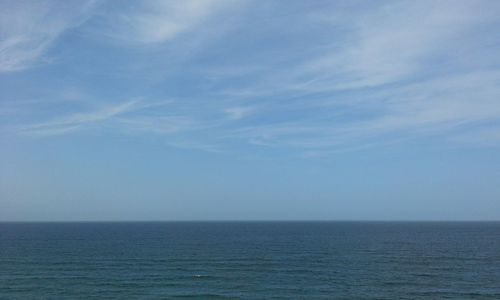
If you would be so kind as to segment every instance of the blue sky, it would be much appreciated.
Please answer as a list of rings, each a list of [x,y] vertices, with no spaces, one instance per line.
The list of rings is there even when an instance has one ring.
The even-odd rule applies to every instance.
[[[1,1],[0,11],[0,220],[252,220],[267,219],[378,220],[500,220],[500,3],[496,1],[220,1],[212,0],[170,1]]]

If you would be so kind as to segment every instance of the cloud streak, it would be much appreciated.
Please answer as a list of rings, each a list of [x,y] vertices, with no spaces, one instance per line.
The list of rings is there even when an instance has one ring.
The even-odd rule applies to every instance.
[[[11,9],[18,17],[26,15],[15,29],[5,29],[7,33],[0,45],[4,72],[30,67],[71,28],[80,23],[81,41],[97,48],[74,57],[88,59],[109,49],[109,73],[100,73],[97,65],[92,72],[112,83],[90,82],[90,88],[115,97],[104,101],[93,100],[93,109],[67,115],[67,110],[58,111],[42,122],[16,122],[17,133],[42,136],[67,134],[89,128],[138,135],[165,135],[167,143],[178,148],[235,149],[247,152],[256,148],[295,151],[312,157],[319,154],[362,150],[406,140],[440,136],[443,141],[473,141],[476,130],[479,140],[496,140],[494,130],[484,129],[500,121],[500,62],[498,41],[500,37],[494,28],[500,25],[500,5],[486,1],[398,1],[385,1],[370,5],[330,3],[308,5],[304,13],[304,3],[292,2],[289,9],[278,2],[248,5],[246,10],[237,10],[240,1],[150,1],[128,3],[118,8],[108,3],[100,5],[84,23],[71,21],[71,16],[82,16],[82,8],[67,9],[59,16],[43,1],[38,8]],[[204,37],[194,43],[186,42],[191,35]],[[139,95],[141,100],[121,102],[132,97],[128,93]],[[8,105],[2,115],[10,116],[14,110]],[[43,23],[40,30],[25,30]],[[276,8],[284,10],[278,15],[273,13]],[[156,102],[162,98],[174,100]],[[30,14],[43,17],[29,18]]]
[[[106,107],[92,112],[82,113],[78,113],[48,121],[23,126],[17,130],[23,134],[39,136],[45,136],[65,134],[83,127],[87,125],[102,122],[117,116],[137,109],[137,101],[130,101],[113,106]]]
[[[239,1],[211,0],[196,0],[174,1],[148,0],[126,5],[117,10],[115,6],[107,13],[102,15],[100,24],[99,32],[112,39],[126,43],[137,44],[155,44],[170,41],[183,34],[199,26],[210,17],[230,5],[234,5]]]
[[[242,119],[248,116],[254,112],[254,108],[248,107],[232,107],[224,109],[224,111],[228,116],[229,118],[233,120],[237,120]]]
[[[89,12],[93,5],[93,1],[82,1],[77,4],[73,3],[46,1],[2,1],[0,4],[0,73],[18,71],[28,68],[38,63],[41,57],[54,43],[64,32],[81,24],[86,20]]]

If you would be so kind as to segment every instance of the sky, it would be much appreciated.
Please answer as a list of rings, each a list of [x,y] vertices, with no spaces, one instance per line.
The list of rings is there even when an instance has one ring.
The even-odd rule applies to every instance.
[[[0,0],[0,221],[193,220],[500,220],[500,1],[272,1],[219,0],[147,1],[39,1]]]

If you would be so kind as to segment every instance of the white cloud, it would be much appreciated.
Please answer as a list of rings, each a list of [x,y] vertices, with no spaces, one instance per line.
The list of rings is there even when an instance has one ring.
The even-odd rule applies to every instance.
[[[103,108],[92,112],[82,113],[78,113],[44,122],[21,126],[18,130],[19,133],[38,136],[58,135],[67,133],[79,129],[86,125],[104,121],[116,116],[132,111],[138,108],[137,101],[131,101]]]
[[[47,136],[68,134],[76,131],[91,128],[100,130],[104,128],[113,130],[121,133],[134,134],[171,134],[183,131],[194,130],[201,130],[214,125],[194,118],[165,110],[165,106],[175,103],[171,100],[157,101],[132,100],[125,102],[101,107],[89,112],[76,113],[60,117],[56,117],[51,120],[31,124],[19,125],[14,128],[15,133],[30,136]]]
[[[169,75],[182,91],[180,101],[154,102],[137,101],[124,103],[22,127],[21,132],[39,135],[63,134],[93,126],[99,126],[125,133],[180,135],[182,142],[170,142],[174,147],[210,150],[215,143],[219,148],[236,146],[240,142],[271,148],[287,147],[304,151],[313,156],[369,148],[411,138],[442,134],[446,141],[462,136],[461,140],[473,142],[476,132],[479,140],[496,139],[496,131],[475,130],[470,127],[500,120],[500,73],[497,67],[500,62],[500,56],[491,54],[498,48],[487,34],[478,34],[482,28],[493,28],[500,8],[489,2],[419,2],[385,2],[366,11],[324,10],[320,23],[324,26],[318,36],[331,38],[327,46],[316,47],[310,40],[299,47],[288,47],[287,41],[301,36],[290,35],[283,41],[271,42],[273,35],[261,39],[262,29],[252,32],[257,23],[243,24],[234,32],[224,35],[236,57],[225,57],[224,44],[211,45],[199,51],[194,60],[191,52]],[[203,28],[203,23],[234,2],[222,1],[158,1],[137,2],[124,9],[104,10],[100,20],[104,22],[103,33],[117,39],[150,47],[154,44],[174,41],[180,35]],[[240,37],[245,30],[261,44],[247,52],[259,52],[268,45],[273,51],[254,56],[260,58],[270,53],[277,62],[263,58],[268,64],[244,62],[239,66],[240,59],[245,60],[248,53],[240,47],[257,44]],[[296,53],[297,60],[284,61],[275,49]],[[160,58],[168,60],[174,52],[183,52],[185,44],[180,43]],[[11,48],[20,43],[17,34],[4,45]],[[211,76],[211,81],[203,80],[203,76]],[[312,22],[307,18],[301,18],[301,22]],[[491,48],[481,47],[489,42]],[[160,81],[150,86],[159,87]],[[153,66],[146,71],[156,70]],[[168,104],[170,108],[159,107]]]
[[[224,109],[224,111],[228,116],[230,119],[234,120],[238,120],[246,117],[253,113],[255,109],[251,107],[232,107]]]
[[[350,26],[351,30],[349,38],[337,43],[336,50],[308,63],[298,72],[307,74],[311,78],[303,88],[312,89],[344,89],[379,86],[384,84],[402,81],[421,72],[425,72],[436,69],[436,59],[443,63],[455,56],[455,52],[474,37],[470,30],[483,24],[497,21],[499,9],[496,5],[491,5],[485,2],[471,1],[418,1],[410,2],[402,1],[385,4],[367,13],[358,13],[352,18]],[[336,18],[332,17],[332,25],[340,25],[335,22]]]
[[[157,0],[150,0],[137,2],[130,6],[125,6],[121,9],[114,9],[103,15],[105,25],[98,29],[104,34],[111,38],[132,43],[161,43],[174,39],[180,34],[185,32],[203,23],[206,19],[230,4],[234,4],[238,1],[214,0],[185,0],[181,1]]]
[[[195,142],[191,141],[187,142],[183,141],[185,142],[168,142],[167,145],[177,148],[201,151],[213,153],[224,153],[224,152],[220,147],[210,144],[206,144],[198,142]]]
[[[135,132],[159,134],[169,134],[186,130],[195,129],[200,125],[192,118],[188,116],[170,115],[161,115],[157,116],[145,115],[138,115],[140,116],[121,117],[116,119],[116,122],[120,130],[124,130],[128,132]]]
[[[439,78],[388,90],[379,96],[384,97],[386,107],[381,116],[365,122],[361,122],[358,130],[370,132],[374,131],[382,133],[389,131],[416,129],[420,131],[433,131],[451,128],[466,124],[500,118],[500,103],[499,99],[500,91],[500,72],[475,72]]]
[[[46,1],[2,1],[0,4],[0,72],[11,72],[25,69],[37,63],[40,58],[57,39],[62,34],[68,29],[80,25],[86,18],[88,12],[93,3],[89,1],[82,1],[77,4],[73,3]]]
[[[437,134],[449,137],[460,134],[464,127],[500,119],[500,74],[497,67],[500,62],[500,56],[496,55],[499,46],[494,43],[496,37],[482,32],[499,25],[500,6],[494,2],[480,1],[402,1],[385,3],[364,11],[344,9],[336,11],[330,10],[321,13],[320,23],[325,24],[325,30],[331,30],[332,45],[314,50],[315,55],[287,64],[281,63],[264,74],[241,88],[222,92],[235,98],[266,100],[266,114],[277,116],[272,123],[262,123],[230,131],[229,137],[240,138],[250,143],[299,148],[308,148],[335,149],[362,149],[364,145],[387,144],[391,141]],[[477,133],[484,137],[493,135]]]
[[[309,117],[302,115],[292,121],[275,122],[267,124],[259,124],[231,130],[227,138],[241,139],[255,145],[270,145],[300,149],[363,149],[365,145],[388,144],[392,141],[431,135],[459,136],[463,130],[475,124],[500,120],[500,71],[482,71],[430,79],[421,82],[376,90],[368,95],[364,93],[359,95],[359,101],[350,102],[351,96],[338,96],[330,106],[326,100],[324,106],[316,106],[301,102],[297,109],[311,109],[314,113]],[[267,108],[275,113],[284,112],[291,106],[275,104],[273,108]],[[473,140],[470,136],[474,135],[475,130],[468,130],[467,140]],[[484,140],[493,134],[484,134],[478,131]],[[346,117],[336,111],[342,111],[350,116]],[[326,153],[335,153],[330,150]]]
[[[493,1],[387,1],[366,10],[348,6],[338,9],[325,9],[322,13],[307,14],[309,23],[313,22],[321,24],[329,34],[321,33],[323,38],[327,36],[331,40],[318,45],[305,43],[303,47],[312,55],[292,56],[292,60],[285,62],[281,61],[275,66],[267,65],[267,69],[260,74],[255,74],[256,80],[238,88],[233,87],[225,90],[225,94],[237,97],[244,97],[326,92],[333,92],[341,90],[379,87],[388,84],[399,83],[462,68],[473,68],[489,66],[500,63],[500,59],[495,50],[495,37],[479,33],[499,25],[500,5]],[[284,49],[285,53],[292,53],[298,49]]]

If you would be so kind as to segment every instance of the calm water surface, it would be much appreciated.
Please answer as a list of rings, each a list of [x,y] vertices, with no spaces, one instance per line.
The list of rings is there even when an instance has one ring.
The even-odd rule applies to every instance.
[[[0,223],[0,299],[170,299],[183,298],[206,299],[500,299],[500,223],[335,222],[152,222],[148,223]]]

